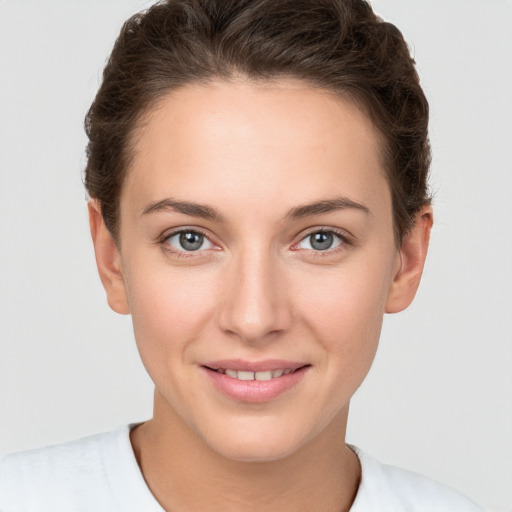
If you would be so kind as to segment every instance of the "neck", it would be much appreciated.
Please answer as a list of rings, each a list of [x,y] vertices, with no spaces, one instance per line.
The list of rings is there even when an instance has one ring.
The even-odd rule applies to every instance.
[[[175,414],[157,414],[156,406],[154,418],[133,430],[131,434],[132,445],[141,470],[150,489],[157,500],[166,511],[201,510],[209,512],[231,512],[243,510],[247,512],[266,510],[284,512],[310,511],[335,512],[348,511],[356,495],[360,477],[360,468],[358,458],[344,443],[348,410],[333,420],[321,434],[291,455],[282,459],[263,462],[248,462],[231,460],[213,451]]]

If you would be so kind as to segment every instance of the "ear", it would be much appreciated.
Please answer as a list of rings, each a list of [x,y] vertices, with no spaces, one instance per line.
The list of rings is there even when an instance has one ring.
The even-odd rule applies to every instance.
[[[400,249],[399,256],[399,267],[394,277],[388,296],[385,309],[386,313],[397,313],[407,308],[413,300],[417,291],[421,278],[429,243],[431,229],[433,222],[433,214],[431,206],[427,206],[422,209],[416,217],[414,226],[404,240]]]
[[[90,229],[95,252],[96,261],[99,274],[101,281],[106,292],[108,304],[114,311],[120,314],[129,314],[130,312],[122,269],[120,252],[115,242],[105,224],[101,212],[101,207],[98,201],[92,199],[88,204]]]

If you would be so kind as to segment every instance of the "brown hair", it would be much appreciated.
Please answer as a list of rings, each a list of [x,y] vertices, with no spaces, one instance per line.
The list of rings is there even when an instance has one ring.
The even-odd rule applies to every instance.
[[[167,0],[156,4],[143,13],[136,14],[124,24],[103,73],[103,82],[86,116],[85,127],[89,139],[84,181],[89,195],[100,202],[105,223],[113,237],[117,240],[119,203],[124,178],[132,155],[132,137],[140,118],[154,103],[172,90],[190,83],[229,78],[241,74],[251,79],[294,78],[352,99],[365,109],[385,140],[386,171],[392,196],[395,235],[398,242],[406,235],[420,209],[430,202],[427,185],[430,156],[428,136],[428,104],[420,85],[411,55],[400,31],[374,14],[369,4],[362,0]]]

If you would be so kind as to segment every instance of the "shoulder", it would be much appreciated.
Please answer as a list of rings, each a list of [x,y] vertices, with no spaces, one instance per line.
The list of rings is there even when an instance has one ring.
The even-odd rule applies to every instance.
[[[74,511],[90,510],[93,505],[97,511],[106,510],[114,505],[109,491],[108,470],[105,466],[105,459],[111,454],[118,452],[123,439],[128,438],[129,427],[126,426],[118,430],[88,437],[65,443],[7,455],[0,459],[0,510],[7,512],[59,510]],[[89,496],[94,496],[94,504],[89,500]],[[94,489],[94,493],[87,491]]]
[[[358,448],[351,446],[357,455],[361,463],[362,475],[360,487],[354,503],[351,512],[365,512],[369,510],[378,510],[382,512],[480,512],[485,511],[463,495],[449,487],[414,472],[400,468],[380,463]]]

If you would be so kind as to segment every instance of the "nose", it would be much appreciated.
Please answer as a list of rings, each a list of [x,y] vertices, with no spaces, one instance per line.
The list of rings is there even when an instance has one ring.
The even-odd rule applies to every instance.
[[[219,316],[219,326],[225,332],[236,335],[245,342],[250,343],[260,342],[274,338],[277,334],[285,331],[290,327],[292,319],[291,305],[288,299],[287,289],[282,269],[277,258],[264,251],[247,250],[238,257],[234,256],[221,287],[221,296]]]

